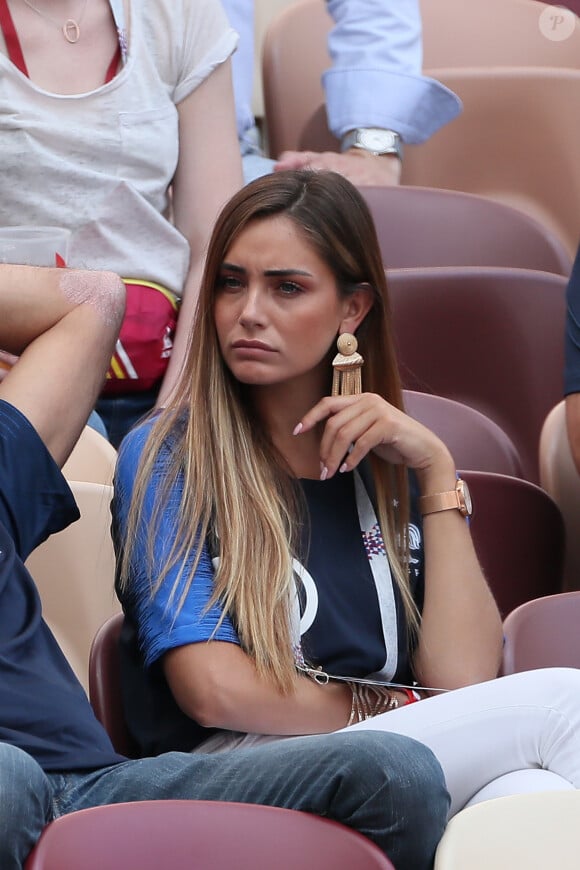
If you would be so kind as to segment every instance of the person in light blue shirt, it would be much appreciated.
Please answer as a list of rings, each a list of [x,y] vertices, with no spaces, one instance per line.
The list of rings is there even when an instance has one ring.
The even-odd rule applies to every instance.
[[[328,9],[335,22],[327,41],[333,66],[323,74],[329,128],[342,143],[343,153],[285,152],[277,162],[264,157],[251,106],[253,82],[254,47],[254,0],[222,0],[231,24],[240,34],[239,47],[233,58],[233,71],[238,131],[244,163],[246,181],[277,169],[301,168],[328,169],[340,172],[356,184],[397,184],[401,175],[401,143],[419,144],[425,141],[442,126],[457,116],[462,109],[458,97],[440,83],[422,74],[421,18],[418,0],[327,0]],[[379,131],[379,136],[365,147],[365,132],[369,129]],[[380,155],[375,153],[377,146],[389,149]]]

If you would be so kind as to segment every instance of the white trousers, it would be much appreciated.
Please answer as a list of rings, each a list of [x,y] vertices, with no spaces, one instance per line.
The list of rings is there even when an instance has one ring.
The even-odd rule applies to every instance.
[[[580,669],[554,668],[519,673],[457,690],[402,707],[342,730],[383,730],[413,737],[431,748],[442,766],[451,798],[450,817],[468,804],[494,797],[522,792],[580,788]]]

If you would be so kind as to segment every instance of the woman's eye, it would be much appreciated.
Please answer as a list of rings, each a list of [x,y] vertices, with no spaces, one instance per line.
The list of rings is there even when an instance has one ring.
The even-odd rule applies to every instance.
[[[302,292],[302,287],[294,282],[289,281],[285,281],[279,284],[279,289],[283,294],[288,296],[297,294]]]
[[[234,276],[230,275],[221,275],[218,280],[218,289],[229,291],[236,291],[242,287],[242,283],[240,279]]]

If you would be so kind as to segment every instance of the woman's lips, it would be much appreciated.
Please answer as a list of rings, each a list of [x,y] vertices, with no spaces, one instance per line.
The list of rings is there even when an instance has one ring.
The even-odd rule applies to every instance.
[[[232,344],[232,349],[241,351],[252,352],[274,352],[274,349],[266,343],[256,340],[238,340]]]

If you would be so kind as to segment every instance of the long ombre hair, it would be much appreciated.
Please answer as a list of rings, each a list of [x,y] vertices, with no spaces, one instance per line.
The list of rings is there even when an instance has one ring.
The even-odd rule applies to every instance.
[[[121,589],[130,584],[132,554],[147,487],[162,454],[164,481],[159,492],[148,538],[153,597],[174,565],[183,564],[188,553],[196,553],[187,578],[180,569],[169,599],[182,607],[198,563],[203,540],[215,540],[220,557],[214,580],[212,604],[218,600],[235,624],[243,648],[255,663],[258,673],[274,682],[282,692],[291,691],[296,675],[290,632],[290,601],[295,588],[291,562],[296,554],[301,507],[295,482],[263,427],[258,425],[245,391],[226,366],[220,352],[214,320],[214,307],[221,265],[236,238],[250,222],[280,215],[291,220],[335,276],[338,294],[345,295],[366,283],[373,289],[373,305],[356,333],[364,358],[363,389],[378,394],[401,410],[402,394],[393,345],[386,280],[375,229],[367,204],[353,185],[336,173],[301,170],[273,173],[242,188],[224,207],[212,233],[194,324],[180,382],[165,411],[155,419],[144,450],[135,483],[119,577]],[[419,620],[408,581],[408,545],[409,495],[406,469],[369,455],[380,525],[390,563],[411,626],[416,629]],[[176,540],[163,566],[153,566],[153,542],[159,531],[159,519],[172,489],[181,478],[183,486]]]

